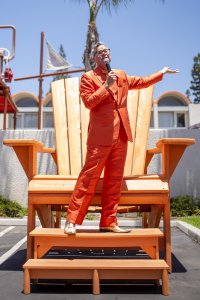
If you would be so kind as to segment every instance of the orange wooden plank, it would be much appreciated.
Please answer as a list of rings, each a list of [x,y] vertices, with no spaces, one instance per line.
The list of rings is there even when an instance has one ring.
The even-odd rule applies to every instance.
[[[79,174],[80,171],[82,166],[81,146],[81,142],[80,121],[81,123],[80,116],[80,110],[79,87],[79,78],[76,77],[72,78],[65,79],[65,89],[66,105],[67,123],[65,127],[66,132],[68,129],[68,139],[70,166],[70,174]],[[62,142],[63,145],[63,141],[59,141]]]
[[[151,192],[158,193],[165,193],[169,191],[169,189],[168,182],[159,180],[124,180],[122,186],[122,194],[123,192],[130,193],[139,193],[137,192],[147,193]],[[65,193],[71,192],[73,191],[76,183],[76,180],[55,180],[53,183],[52,180],[47,180],[43,179],[45,180],[32,180],[29,184],[28,191],[31,192],[38,193],[42,192],[46,193],[46,192],[56,193],[67,192]],[[101,184],[98,184],[96,192],[99,193],[101,192]]]
[[[68,141],[67,122],[66,104],[65,99],[65,90],[64,79],[60,79],[62,80],[58,80],[51,83],[52,98],[53,108],[54,121],[55,133],[55,142],[56,146],[57,162],[58,174],[63,174],[65,175],[70,174],[69,153]]]
[[[23,266],[23,268],[30,268],[28,269],[40,268],[53,269],[51,268],[60,269],[95,269],[93,268],[102,269],[158,269],[169,269],[169,267],[164,260],[159,260],[137,259],[100,259],[69,259],[71,260],[65,259],[29,259]]]
[[[132,173],[133,174],[139,175],[144,174],[145,165],[146,157],[146,153],[148,137],[149,128],[151,113],[152,102],[153,92],[153,85],[145,89],[140,90],[138,107],[137,116],[137,120],[135,137],[134,144],[133,158]]]
[[[131,128],[133,137],[133,141],[135,140],[135,136],[137,119],[137,114],[139,99],[139,90],[131,90],[130,92],[129,90],[127,101],[127,107],[129,115],[130,123]],[[133,156],[134,142],[132,143],[128,143],[128,147],[126,160],[124,172],[125,175],[131,175],[132,173]]]
[[[163,232],[158,228],[140,228],[138,229],[134,228],[128,233],[119,233],[116,235],[112,234],[114,233],[106,232],[100,232],[96,230],[84,230],[84,232],[77,233],[77,234],[74,238],[83,238],[88,237],[92,239],[93,238],[97,238],[101,236],[102,237],[110,239],[116,239],[116,237],[143,237],[148,235],[148,237],[161,237],[163,236]],[[36,228],[30,232],[30,236],[54,236],[58,237],[73,238],[64,234],[64,233],[63,229],[59,228]]]

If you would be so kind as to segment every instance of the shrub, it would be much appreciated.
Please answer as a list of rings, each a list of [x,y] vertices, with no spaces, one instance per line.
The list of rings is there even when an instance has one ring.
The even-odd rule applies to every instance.
[[[183,195],[185,196],[180,196],[173,198],[172,197],[170,201],[171,203],[171,215],[174,216],[178,217],[195,215],[199,215],[200,211],[200,199],[196,198],[193,197],[188,195]]]
[[[10,201],[10,200],[5,198],[1,196],[0,197],[0,216],[3,217],[22,217],[26,215],[27,215],[27,209],[25,208],[20,204],[16,201]]]
[[[200,208],[197,208],[195,211],[195,216],[200,216]]]

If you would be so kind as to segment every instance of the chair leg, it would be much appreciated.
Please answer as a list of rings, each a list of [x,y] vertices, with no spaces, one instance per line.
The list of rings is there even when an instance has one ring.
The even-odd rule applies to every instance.
[[[168,272],[165,268],[162,273],[162,294],[166,296],[170,295],[169,294],[169,284],[168,279],[169,281],[168,276]]]
[[[24,294],[30,294],[30,272],[28,268],[25,268],[24,271]]]
[[[30,204],[28,204],[28,216],[27,221],[28,219],[27,226],[27,260],[31,258],[33,258],[34,254],[34,250],[33,239],[29,234],[35,227],[35,210],[34,205]]]
[[[60,228],[61,226],[61,212],[60,211],[56,211],[55,226],[55,228]]]
[[[147,212],[143,212],[142,217],[142,222],[143,228],[147,228],[148,227],[147,216]]]
[[[96,270],[93,270],[93,294],[95,295],[99,295],[100,293],[100,288],[99,275],[98,270],[94,269]]]
[[[171,236],[170,219],[170,204],[166,204],[164,207],[163,222],[164,220],[164,227],[165,245],[165,255],[166,261],[170,268],[170,273],[172,270],[172,266],[171,249]]]

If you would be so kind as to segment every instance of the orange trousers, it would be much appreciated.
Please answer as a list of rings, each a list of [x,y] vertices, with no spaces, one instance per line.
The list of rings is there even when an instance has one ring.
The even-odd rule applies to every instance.
[[[111,146],[102,146],[88,147],[84,167],[80,173],[68,207],[66,220],[75,224],[82,224],[95,191],[98,181],[104,168],[104,174],[101,201],[102,210],[100,223],[100,227],[104,227],[117,225],[117,209],[121,193],[121,187],[127,150],[127,138],[120,132],[118,140],[114,141]]]

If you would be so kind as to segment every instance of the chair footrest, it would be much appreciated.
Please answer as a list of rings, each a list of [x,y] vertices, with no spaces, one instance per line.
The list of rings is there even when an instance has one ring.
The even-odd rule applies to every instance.
[[[39,227],[34,229],[34,230],[30,232],[30,236],[37,237],[63,237],[72,239],[80,239],[78,238],[84,239],[82,238],[92,239],[97,237],[100,238],[102,237],[112,239],[126,237],[133,237],[131,238],[140,237],[161,237],[163,236],[163,232],[158,228],[135,228],[130,231],[130,233],[121,233],[115,234],[111,232],[104,233],[100,232],[97,230],[90,229],[86,229],[82,230],[82,229],[78,230],[77,234],[73,236],[69,236],[65,234],[63,229],[61,228],[43,228]]]
[[[99,232],[98,230],[90,230],[78,231],[76,235],[69,235],[65,234],[63,229],[57,228],[35,228],[30,234],[34,241],[34,258],[41,258],[52,248],[57,248],[61,247],[70,248],[107,248],[114,249],[116,248],[121,249],[136,248],[143,249],[151,258],[155,259],[159,259],[159,244],[158,239],[163,237],[163,233],[157,228],[146,228],[132,229],[130,233]]]
[[[168,271],[169,267],[164,260],[140,259],[71,259],[30,259],[23,265],[24,271],[24,294],[30,294],[30,279],[91,279],[93,287],[93,294],[100,294],[100,280],[105,279],[109,280],[112,279],[149,279],[162,280],[162,291],[163,295],[169,295],[168,278]]]

